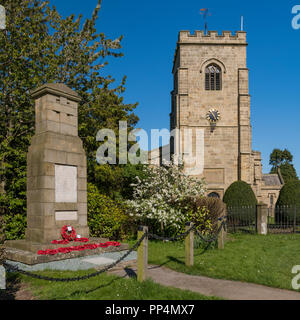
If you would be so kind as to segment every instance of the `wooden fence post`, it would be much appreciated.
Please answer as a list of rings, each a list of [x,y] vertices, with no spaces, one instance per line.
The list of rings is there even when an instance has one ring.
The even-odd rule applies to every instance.
[[[218,249],[224,249],[225,238],[226,236],[226,232],[223,226],[218,235]],[[227,206],[224,202],[223,205],[223,211],[221,215],[221,217],[224,217],[222,221],[220,220],[218,220],[218,230],[219,230],[223,222],[225,222],[225,218],[228,214],[227,213]]]
[[[263,203],[259,203],[257,206],[257,223],[256,221],[257,227],[257,233],[261,235],[267,235],[267,223],[268,211],[268,207],[267,205]]]
[[[148,264],[148,237],[146,236],[138,248],[137,253],[137,279],[139,282],[143,282],[147,278]],[[148,227],[144,226],[140,226],[138,230],[138,242],[147,231],[148,233]]]
[[[185,265],[189,267],[194,265],[194,230],[191,230],[185,239]],[[187,222],[185,230],[188,231],[193,225],[193,223]]]
[[[219,230],[221,226],[222,226],[222,227],[218,235],[218,249],[224,249],[225,233],[224,227],[222,225],[224,221],[225,220],[218,220],[218,230]]]

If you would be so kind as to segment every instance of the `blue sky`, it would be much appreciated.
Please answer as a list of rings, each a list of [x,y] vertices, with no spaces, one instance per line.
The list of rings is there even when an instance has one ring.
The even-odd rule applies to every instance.
[[[125,35],[122,42],[124,57],[110,60],[105,72],[120,80],[125,74],[127,78],[126,90],[124,97],[127,103],[139,102],[136,112],[140,119],[138,126],[148,131],[157,128],[169,128],[170,94],[172,87],[172,63],[179,30],[203,30],[204,24],[199,12],[201,8],[209,8],[212,14],[208,21],[208,30],[226,30],[235,31],[240,30],[241,15],[244,15],[244,28],[247,33],[248,43],[248,67],[250,71],[250,86],[252,118],[252,140],[253,150],[262,151],[263,171],[267,173],[270,169],[268,162],[272,148],[288,148],[294,156],[294,163],[297,171],[300,176],[300,133],[300,84],[299,80],[300,70],[300,30],[294,30],[291,25],[293,16],[291,12],[294,5],[300,4],[300,0],[292,1],[285,0],[273,1],[266,0],[262,1],[218,0],[203,1],[189,0],[153,0],[149,1],[133,0],[103,0],[102,7],[97,25],[98,32],[103,32],[112,39]],[[98,0],[50,0],[64,16],[81,13],[86,17],[90,16]]]

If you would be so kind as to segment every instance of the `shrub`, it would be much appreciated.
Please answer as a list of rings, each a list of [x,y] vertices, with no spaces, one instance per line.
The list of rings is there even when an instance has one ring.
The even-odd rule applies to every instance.
[[[90,230],[90,236],[95,237],[106,237],[112,239],[121,239],[126,238],[125,227],[128,222],[129,217],[126,215],[121,203],[113,200],[106,196],[100,193],[96,186],[92,184],[88,184],[88,223]]]
[[[224,209],[225,209],[224,203],[219,199],[215,198],[203,197],[188,197],[181,201],[183,207],[187,208],[188,212],[188,216],[187,220],[194,223],[198,227],[196,228],[204,234],[210,233],[214,234],[218,231],[218,220],[221,216],[225,215]]]
[[[25,230],[27,225],[26,220],[26,214],[25,216],[21,214],[17,214],[15,215],[5,215],[4,218],[5,230],[5,234],[6,240],[11,240],[24,239],[25,235]]]
[[[180,201],[186,197],[192,197],[204,195],[205,187],[203,181],[195,178],[190,177],[184,174],[183,166],[170,161],[170,163],[166,163],[162,166],[146,166],[143,168],[144,172],[144,177],[143,181],[137,177],[137,182],[134,186],[133,200],[127,201],[128,210],[129,214],[134,218],[137,223],[148,225],[153,232],[158,233],[161,231],[166,235],[177,233],[181,230],[186,221],[186,210],[183,209]]]
[[[295,207],[296,209],[297,224],[300,220],[300,181],[290,181],[284,185],[280,192],[279,197],[276,204],[275,223],[293,223],[295,212]]]
[[[226,191],[223,200],[229,208],[230,207],[255,206],[257,204],[257,200],[255,195],[250,185],[243,181],[237,181],[233,183],[232,183]]]
[[[290,181],[284,185],[280,192],[280,194],[276,204],[276,206],[291,205],[296,205],[300,206],[300,181]]]

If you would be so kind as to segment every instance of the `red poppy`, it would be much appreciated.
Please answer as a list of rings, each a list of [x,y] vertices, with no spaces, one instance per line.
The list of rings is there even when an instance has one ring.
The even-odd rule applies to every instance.
[[[55,244],[69,244],[69,240],[54,240],[50,243]]]
[[[75,240],[73,241],[78,242],[89,242],[89,239],[87,238],[75,238]]]
[[[63,239],[66,240],[71,241],[76,239],[76,233],[75,229],[71,226],[64,226],[61,230],[61,234]],[[70,229],[71,231],[68,230]]]
[[[73,251],[81,251],[89,249],[90,250],[94,250],[100,247],[102,248],[106,248],[110,246],[114,246],[117,247],[121,245],[119,242],[111,241],[109,241],[109,242],[97,244],[88,244],[77,246],[64,247],[56,249],[40,250],[36,253],[39,255],[55,255],[59,253],[69,253]],[[64,226],[61,231],[61,233],[63,240],[54,240],[50,243],[55,244],[69,244],[70,241],[85,243],[89,242],[89,238],[80,238],[82,237],[77,238],[76,233],[76,232],[72,226]]]

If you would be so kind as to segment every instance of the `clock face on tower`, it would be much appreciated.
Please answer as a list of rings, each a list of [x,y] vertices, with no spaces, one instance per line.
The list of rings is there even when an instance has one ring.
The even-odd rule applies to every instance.
[[[206,117],[209,122],[214,124],[218,122],[216,121],[219,121],[221,117],[219,111],[215,109],[210,109],[207,114]]]

